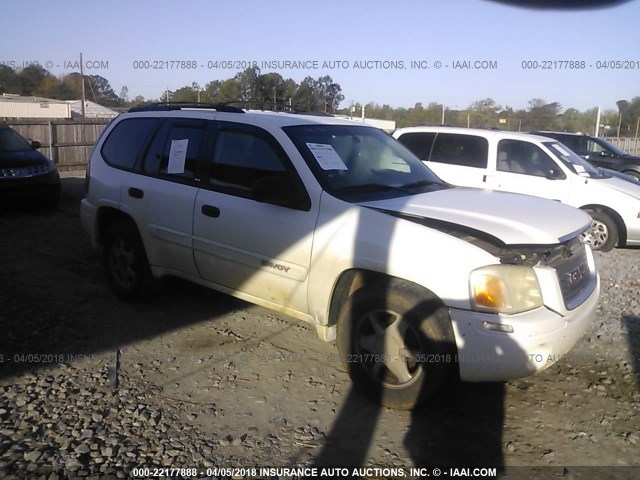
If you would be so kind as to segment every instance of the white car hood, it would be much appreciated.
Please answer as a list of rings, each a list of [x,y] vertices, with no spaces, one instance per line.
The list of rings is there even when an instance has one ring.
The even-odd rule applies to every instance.
[[[397,198],[360,203],[362,206],[390,212],[395,212],[452,223],[483,232],[497,238],[508,245],[531,245],[540,244],[549,245],[563,242],[574,237],[588,228],[591,223],[591,217],[583,211],[558,202],[525,195],[505,193],[471,188],[450,188],[443,190]]]
[[[608,187],[631,196],[637,199],[640,199],[640,182],[638,185],[632,181],[625,180],[621,178],[617,177],[612,177],[610,178],[592,178],[588,180],[600,185],[605,185]]]

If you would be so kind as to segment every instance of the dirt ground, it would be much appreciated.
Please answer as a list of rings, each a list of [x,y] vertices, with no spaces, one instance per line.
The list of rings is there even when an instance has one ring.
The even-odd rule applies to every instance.
[[[640,316],[639,249],[620,249],[596,256],[602,279],[602,296],[596,323],[565,359],[536,376],[503,384],[454,384],[433,403],[415,413],[380,409],[352,389],[334,345],[320,341],[311,325],[182,281],[168,280],[160,296],[148,303],[127,304],[110,294],[100,263],[80,225],[78,210],[84,179],[80,177],[63,178],[63,200],[58,210],[11,210],[0,213],[0,387],[0,472],[4,478],[50,478],[99,475],[136,466],[215,467],[295,466],[306,465],[409,467],[416,465],[443,466],[497,466],[502,476],[518,473],[516,466],[539,467],[559,478],[594,478],[594,471],[575,467],[602,467],[601,474],[640,479],[640,467],[640,458]]]

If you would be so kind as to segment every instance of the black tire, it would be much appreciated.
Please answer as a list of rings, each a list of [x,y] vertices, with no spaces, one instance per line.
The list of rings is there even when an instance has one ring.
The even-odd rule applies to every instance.
[[[337,346],[343,363],[356,387],[373,400],[391,408],[410,410],[434,398],[448,380],[455,380],[457,371],[455,339],[447,309],[437,297],[412,285],[393,280],[387,285],[364,286],[353,294],[342,307],[337,323]]]
[[[583,240],[590,244],[594,251],[598,251],[607,252],[617,245],[619,237],[618,228],[614,220],[607,214],[598,210],[586,210],[592,217],[592,224],[586,232],[582,236]]]
[[[148,298],[157,291],[159,280],[152,275],[142,241],[135,225],[130,221],[117,221],[108,227],[105,235],[103,247],[103,263],[110,286],[117,296],[128,301],[139,301]]]

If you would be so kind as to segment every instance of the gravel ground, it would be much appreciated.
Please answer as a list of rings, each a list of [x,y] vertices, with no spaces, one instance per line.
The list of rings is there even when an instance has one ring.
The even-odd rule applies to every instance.
[[[68,175],[63,179],[64,198],[58,210],[0,212],[0,356],[0,477],[6,479],[131,478],[133,467],[209,468],[312,465],[402,467],[421,465],[497,466],[502,477],[511,478],[528,465],[526,479],[546,474],[578,479],[617,474],[617,478],[640,478],[640,468],[612,468],[640,465],[640,250],[620,249],[596,256],[603,284],[597,319],[589,331],[567,357],[537,376],[502,384],[455,384],[428,407],[413,413],[380,409],[353,391],[333,345],[321,342],[310,325],[184,282],[170,279],[158,299],[145,304],[125,304],[110,294],[96,254],[90,250],[79,223],[78,206],[84,178]],[[607,467],[598,473],[578,466]]]

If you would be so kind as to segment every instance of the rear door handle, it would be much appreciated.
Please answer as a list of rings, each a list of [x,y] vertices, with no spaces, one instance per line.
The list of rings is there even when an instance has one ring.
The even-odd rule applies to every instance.
[[[207,204],[201,206],[201,211],[203,215],[216,218],[220,216],[220,209],[216,207],[209,205],[205,205]]]
[[[140,189],[132,187],[128,189],[128,193],[130,197],[134,198],[141,199],[144,197],[144,191]]]

